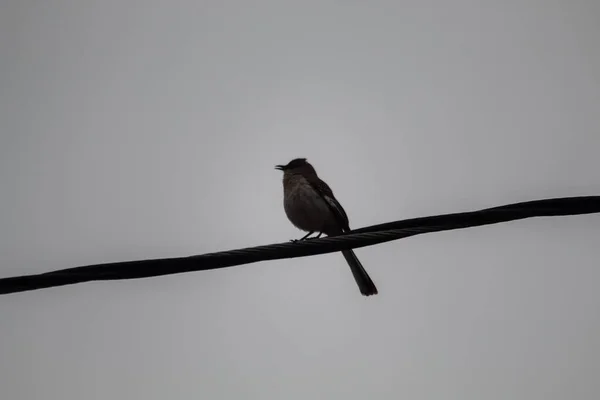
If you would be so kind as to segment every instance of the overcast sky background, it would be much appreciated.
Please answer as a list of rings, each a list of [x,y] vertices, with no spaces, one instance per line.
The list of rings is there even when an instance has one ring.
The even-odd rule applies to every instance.
[[[288,222],[282,208],[281,173],[272,167],[300,156],[311,161],[347,210],[353,227],[434,214],[467,211],[540,198],[600,194],[600,2],[543,0],[473,1],[173,1],[3,0],[0,9],[0,276],[5,277],[95,263],[182,256],[285,241],[303,235]],[[0,297],[0,387],[6,400],[155,399],[594,399],[600,395],[599,215],[529,220],[421,236],[356,250],[381,294],[362,298],[340,253],[134,281],[87,283]]]

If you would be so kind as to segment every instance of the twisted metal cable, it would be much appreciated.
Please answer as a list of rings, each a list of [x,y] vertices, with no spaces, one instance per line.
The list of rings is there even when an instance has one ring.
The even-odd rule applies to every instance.
[[[363,247],[426,233],[458,229],[511,221],[532,217],[577,215],[600,212],[600,196],[561,198],[518,203],[476,211],[417,218],[375,225],[363,228],[338,236],[267,245],[185,257],[130,261],[77,267],[33,275],[4,278],[0,280],[0,294],[6,294],[91,281],[133,279],[228,267],[261,261],[308,256],[334,252],[346,249]]]

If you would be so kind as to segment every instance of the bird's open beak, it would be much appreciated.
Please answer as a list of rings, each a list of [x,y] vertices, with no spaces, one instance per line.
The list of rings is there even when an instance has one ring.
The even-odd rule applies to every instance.
[[[284,166],[282,165],[277,165],[276,164],[275,169],[280,170],[284,170]]]

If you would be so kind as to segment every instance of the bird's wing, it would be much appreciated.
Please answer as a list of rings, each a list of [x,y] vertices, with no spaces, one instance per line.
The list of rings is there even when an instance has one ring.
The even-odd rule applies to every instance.
[[[323,181],[317,177],[316,178],[308,180],[310,184],[317,193],[323,198],[334,215],[339,224],[341,229],[344,231],[350,230],[349,225],[349,220],[347,215],[345,211],[341,205],[334,196],[332,191],[330,187]]]

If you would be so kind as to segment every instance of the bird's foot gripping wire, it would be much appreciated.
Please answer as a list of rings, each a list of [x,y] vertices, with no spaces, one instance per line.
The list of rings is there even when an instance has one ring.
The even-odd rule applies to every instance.
[[[300,239],[291,239],[290,242],[294,243],[308,239],[310,235],[314,233],[314,231],[312,231]],[[322,233],[323,232],[319,232],[317,236],[313,238],[310,238],[311,239],[317,239],[321,237]]]

